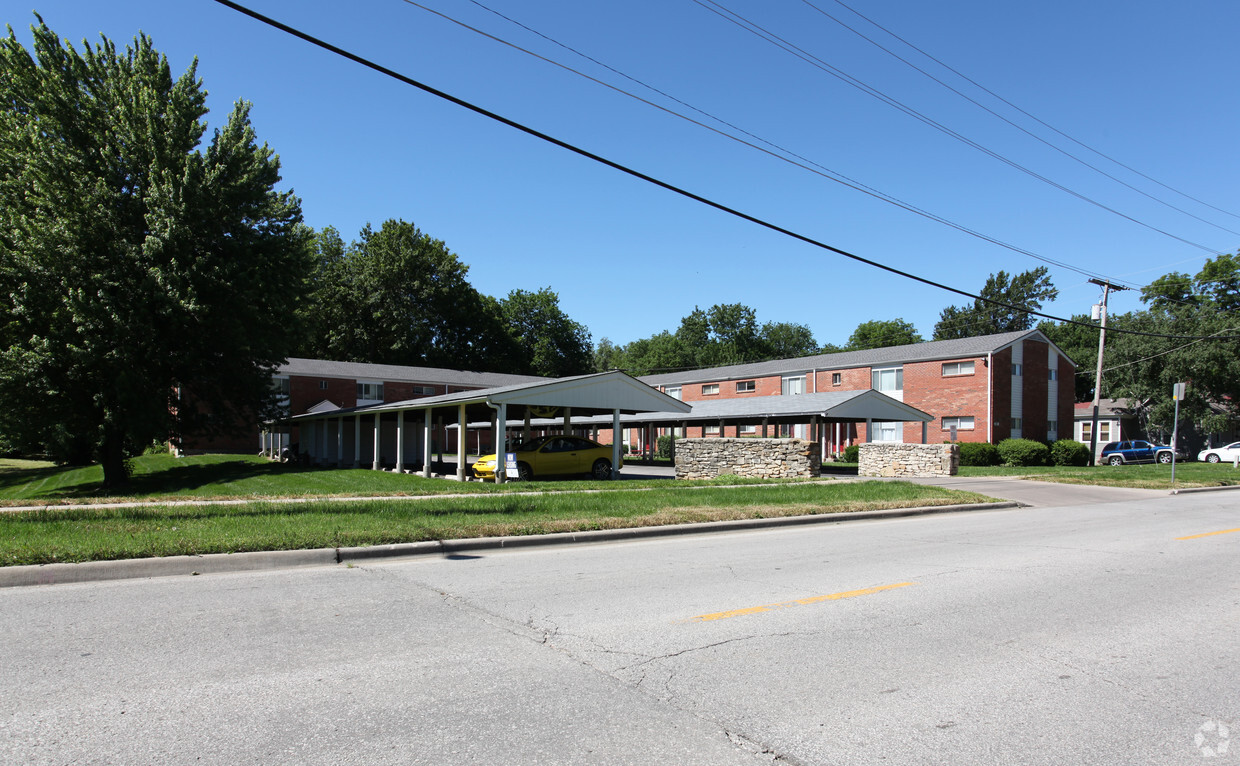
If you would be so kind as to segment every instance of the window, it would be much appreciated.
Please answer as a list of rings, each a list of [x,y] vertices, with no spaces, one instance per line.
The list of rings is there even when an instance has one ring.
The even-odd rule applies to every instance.
[[[1100,420],[1098,424],[1099,428],[1098,443],[1105,443],[1110,441],[1111,431],[1111,422],[1106,420]],[[1081,424],[1081,442],[1088,443],[1091,441],[1092,421],[1083,421]]]
[[[711,426],[707,425],[709,426],[704,426],[703,431],[703,436],[720,436],[720,427],[717,425]]]
[[[276,392],[277,396],[288,397],[291,392],[291,383],[289,377],[276,377],[272,379],[272,389]]]
[[[878,442],[901,442],[902,423],[897,422],[874,422],[874,434],[873,441]]]
[[[781,384],[781,395],[798,395],[804,393],[805,389],[805,376],[783,377]]]
[[[1023,418],[1011,418],[1011,430],[1018,431],[1022,429],[1023,425]]]
[[[1058,420],[1048,420],[1047,425],[1048,432],[1055,433],[1058,431]]]
[[[324,380],[320,380],[318,383],[319,390],[328,390],[328,381]]]
[[[741,425],[739,428],[739,433],[743,435],[756,435],[757,431],[757,425]]]
[[[944,417],[942,420],[942,430],[949,431],[953,426],[958,430],[974,430],[975,426],[975,421],[973,416],[956,416],[954,417]]]
[[[1012,376],[1022,376],[1022,364],[1012,364]]]
[[[895,368],[872,369],[872,388],[879,391],[888,392],[903,391],[903,372],[902,367],[893,367]]]
[[[1058,379],[1057,370],[1052,368],[1048,370],[1049,380],[1054,381]]]
[[[756,391],[756,383],[752,380],[747,381],[738,381],[736,384],[736,393],[747,393]]]
[[[435,387],[431,386],[417,385],[412,385],[412,394],[416,396],[430,396],[435,394]]]
[[[832,373],[832,385],[835,386],[841,385],[841,377],[842,377],[841,373]]]
[[[681,392],[682,391],[681,387],[670,387],[664,389],[664,393],[673,398],[679,400],[681,400],[682,395]]]
[[[383,401],[383,383],[367,383],[359,382],[357,385],[357,399],[360,401],[374,401],[379,402]]]
[[[719,384],[706,384],[702,386],[702,395],[717,395],[719,392]]]
[[[942,376],[973,375],[975,371],[975,362],[971,361],[961,362],[944,363],[942,366]]]

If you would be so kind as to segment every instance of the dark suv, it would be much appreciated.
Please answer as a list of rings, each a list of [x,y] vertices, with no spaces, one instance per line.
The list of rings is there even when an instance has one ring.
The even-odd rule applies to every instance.
[[[1148,441],[1134,440],[1133,441],[1111,442],[1105,445],[1101,454],[1101,462],[1116,466],[1128,463],[1155,462],[1169,464],[1173,461],[1173,451],[1171,447],[1152,444]]]

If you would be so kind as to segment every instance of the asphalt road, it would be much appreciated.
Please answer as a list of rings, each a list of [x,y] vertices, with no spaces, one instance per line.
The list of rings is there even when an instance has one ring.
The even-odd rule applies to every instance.
[[[0,591],[0,762],[30,764],[152,763],[287,764],[467,763],[1134,764],[1225,763],[1240,756],[1240,636],[1240,493],[1217,492],[1068,505],[553,548],[300,570],[17,588]]]

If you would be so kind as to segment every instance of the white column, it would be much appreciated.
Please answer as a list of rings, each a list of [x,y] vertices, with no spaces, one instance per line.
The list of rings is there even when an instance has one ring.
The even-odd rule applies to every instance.
[[[423,411],[423,466],[422,475],[427,478],[431,476],[432,445],[431,422],[431,410],[427,409]]]
[[[507,411],[506,403],[500,403],[498,409],[494,434],[496,461],[494,477],[494,483],[501,484],[505,482],[506,464],[506,433]]]
[[[458,407],[457,474],[458,481],[465,481],[467,473],[466,458],[466,450],[467,428],[466,405],[462,403]]]
[[[381,466],[380,460],[381,436],[381,414],[377,411],[374,416],[373,448],[372,465],[372,470],[380,470]]]
[[[404,438],[405,434],[404,429],[404,409],[397,412],[396,449],[396,460],[395,469],[397,473],[402,473],[404,469]]]
[[[344,441],[343,437],[344,431],[344,418],[342,414],[337,421],[337,439],[336,462],[337,467],[343,467],[344,461]]]

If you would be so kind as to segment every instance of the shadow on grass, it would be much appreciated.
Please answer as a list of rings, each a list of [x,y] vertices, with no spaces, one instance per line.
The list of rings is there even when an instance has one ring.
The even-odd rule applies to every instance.
[[[157,495],[174,494],[211,485],[222,485],[257,477],[310,472],[317,469],[277,463],[259,463],[240,459],[217,462],[175,465],[133,475],[125,487],[113,489],[104,488],[101,480],[83,482],[40,491],[32,495],[28,495],[26,499],[80,499],[110,497],[121,499]],[[50,479],[76,469],[73,467],[56,466],[42,468],[0,472],[0,493]]]

